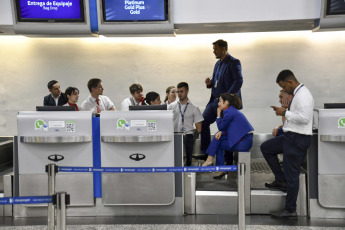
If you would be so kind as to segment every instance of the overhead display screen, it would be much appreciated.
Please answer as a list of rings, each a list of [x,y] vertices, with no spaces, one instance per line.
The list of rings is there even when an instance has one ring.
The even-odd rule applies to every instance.
[[[18,21],[31,21],[35,22],[44,21],[69,22],[84,22],[84,7],[83,0],[16,0],[16,4],[18,19]]]
[[[163,21],[167,20],[167,0],[103,0],[103,17],[104,21],[112,22],[119,21]]]
[[[345,14],[345,1],[343,0],[328,0],[327,3],[327,15],[338,15]]]

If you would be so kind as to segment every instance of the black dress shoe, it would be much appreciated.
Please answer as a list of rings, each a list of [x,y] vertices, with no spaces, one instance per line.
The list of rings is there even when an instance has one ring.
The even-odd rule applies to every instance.
[[[229,172],[222,172],[222,173],[218,175],[213,177],[213,179],[220,180],[221,180],[223,176],[224,176]]]
[[[277,189],[281,190],[285,192],[286,190],[286,184],[285,182],[281,182],[274,180],[276,181],[274,181],[270,183],[266,182],[265,184],[265,188],[266,187],[270,189]]]
[[[192,157],[195,159],[207,161],[205,160],[208,158],[208,154],[200,154],[198,155],[193,155]]]
[[[275,213],[273,213],[270,215],[274,218],[287,218],[296,219],[298,218],[297,215],[296,211],[288,212],[290,211],[284,210],[283,211]]]

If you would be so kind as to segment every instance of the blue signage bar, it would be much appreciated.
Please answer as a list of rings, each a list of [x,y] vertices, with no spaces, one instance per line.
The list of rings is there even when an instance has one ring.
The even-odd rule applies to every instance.
[[[8,197],[0,198],[0,205],[5,205],[22,204],[33,204],[48,203],[52,203],[52,196],[29,196],[25,197]]]
[[[113,173],[163,173],[186,172],[206,172],[229,171],[237,171],[237,165],[233,165],[227,166],[223,165],[225,166],[217,166],[195,167],[142,167],[138,168],[128,167],[58,167],[58,171],[61,172],[92,172]]]

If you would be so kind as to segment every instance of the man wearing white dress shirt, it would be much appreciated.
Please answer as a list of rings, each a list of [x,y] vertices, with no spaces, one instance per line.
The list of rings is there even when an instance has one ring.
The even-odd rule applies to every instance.
[[[95,78],[89,80],[87,85],[90,92],[90,94],[81,105],[81,110],[91,111],[94,113],[98,113],[98,115],[101,111],[108,110],[115,110],[115,107],[113,103],[108,97],[104,96],[103,95],[104,88],[103,87],[101,79]]]
[[[313,113],[314,101],[310,92],[307,87],[297,81],[293,73],[289,70],[282,70],[278,76],[276,82],[283,90],[293,96],[288,108],[271,106],[275,111],[276,115],[286,117],[283,127],[284,135],[278,136],[263,143],[260,148],[267,162],[275,176],[275,181],[265,184],[265,187],[286,190],[287,193],[285,207],[283,211],[278,213],[271,213],[272,217],[279,217],[284,218],[297,217],[296,210],[296,204],[299,188],[299,180],[301,164],[302,164],[306,156],[308,148],[311,142]],[[280,167],[277,154],[283,153],[284,157],[283,162],[283,171]]]

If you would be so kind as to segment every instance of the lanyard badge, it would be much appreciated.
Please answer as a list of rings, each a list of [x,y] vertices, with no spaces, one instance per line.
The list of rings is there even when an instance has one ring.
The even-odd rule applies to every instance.
[[[190,103],[187,103],[183,113],[182,114],[181,105],[182,104],[178,103],[179,107],[179,109],[181,116],[182,126],[185,126],[184,125],[184,119],[185,113],[189,104]],[[185,127],[183,127],[181,129],[181,131],[185,132],[183,131],[186,131]]]

